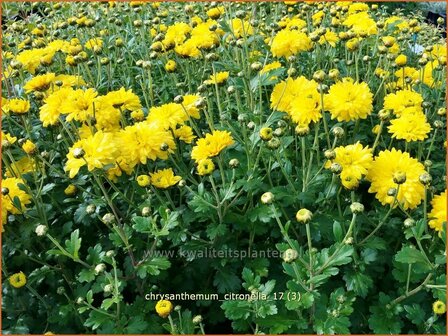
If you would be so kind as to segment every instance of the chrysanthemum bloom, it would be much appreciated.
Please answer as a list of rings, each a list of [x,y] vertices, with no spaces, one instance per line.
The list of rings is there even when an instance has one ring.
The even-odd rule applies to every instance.
[[[21,270],[21,272],[11,275],[8,280],[11,285],[12,286],[16,288],[20,288],[26,285],[27,280],[25,275]]]
[[[19,187],[20,183],[21,184],[25,185],[25,181],[20,178],[7,178],[1,180],[2,194],[2,204],[4,208],[8,213],[17,214],[21,214],[27,205],[31,203],[31,196]],[[21,209],[17,208],[14,200],[16,197],[20,200]]]
[[[30,108],[30,102],[26,100],[22,99],[13,98],[8,100],[7,101],[4,107],[5,112],[13,113],[18,114],[24,114],[28,112]]]
[[[323,35],[321,36],[318,43],[322,45],[328,43],[332,48],[336,47],[336,43],[340,40],[339,39],[338,35],[334,32],[330,30],[326,30],[328,31]]]
[[[211,18],[212,19],[218,19],[225,11],[224,7],[222,6],[218,6],[220,7],[215,7],[210,9],[206,12],[207,16]]]
[[[87,41],[84,46],[85,48],[90,50],[94,50],[94,51],[102,48],[103,44],[103,40],[100,38],[92,38]]]
[[[410,90],[401,90],[394,93],[388,94],[384,99],[384,109],[391,109],[396,116],[400,116],[405,113],[414,113],[422,111],[422,105],[423,100],[422,96],[418,93]]]
[[[368,13],[363,11],[358,13],[352,14],[350,15],[344,20],[343,25],[347,27],[350,27],[352,31],[358,35],[363,34],[370,35],[377,34],[377,27],[375,21],[370,17]]]
[[[11,163],[9,167],[7,168],[5,173],[6,177],[18,177],[33,171],[36,169],[36,161],[32,158],[28,156],[25,156],[20,159],[16,161]]]
[[[174,72],[176,69],[177,65],[175,61],[173,60],[168,60],[165,65],[165,70],[168,72]]]
[[[150,185],[151,181],[150,177],[147,175],[140,175],[138,176],[137,176],[136,180],[139,186],[144,187]]]
[[[343,80],[332,85],[329,90],[329,93],[324,96],[324,108],[330,112],[332,119],[336,119],[339,121],[348,121],[360,119],[365,119],[372,112],[373,108],[372,102],[373,100],[373,95],[366,83],[356,83],[350,78],[344,78]]]
[[[158,301],[155,307],[157,314],[161,317],[166,318],[170,314],[173,309],[173,306],[171,302],[167,300],[161,300],[159,301]]]
[[[95,125],[96,129],[101,130],[107,132],[114,132],[120,130],[120,122],[122,118],[122,113],[119,108],[111,104],[117,100],[111,99],[107,96],[99,96],[95,98],[93,102],[95,111]]]
[[[82,166],[87,165],[88,170],[91,171],[96,168],[100,169],[107,165],[115,162],[115,159],[118,153],[118,147],[115,140],[116,138],[115,134],[98,131],[93,135],[78,141],[71,147],[69,152],[66,157],[68,159],[64,168],[65,170],[69,172],[69,177],[74,178],[77,174]]]
[[[282,66],[280,62],[279,61],[276,61],[269,63],[264,66],[263,67],[260,71],[260,74],[267,73],[273,70],[280,68]]]
[[[414,158],[410,157],[409,153],[394,149],[381,151],[374,160],[372,167],[368,170],[367,179],[371,182],[371,186],[368,191],[376,194],[376,198],[384,205],[393,203],[395,196],[388,195],[389,190],[398,187],[397,201],[406,209],[412,209],[418,206],[423,199],[425,190],[423,184],[420,183],[419,178],[421,174],[425,173],[424,165]],[[396,182],[399,175],[405,176],[405,181],[398,186]]]
[[[3,133],[5,132],[1,131],[1,140],[4,147],[3,141],[4,143],[5,141],[9,143],[8,145],[14,144],[17,140],[17,137],[15,137],[8,133]]]
[[[132,89],[127,90],[122,87],[118,90],[109,92],[104,96],[107,101],[114,107],[123,111],[127,110],[129,111],[133,111],[141,109],[141,103],[139,97],[134,93],[133,93]]]
[[[271,51],[274,57],[288,57],[296,54],[303,51],[309,51],[312,47],[312,42],[310,38],[304,33],[295,30],[284,29],[279,31],[273,39],[271,45]]]
[[[91,88],[86,90],[79,89],[71,91],[69,94],[60,106],[60,110],[62,114],[67,114],[67,120],[69,121],[74,120],[78,121],[85,122],[91,119],[94,115],[94,101],[98,94],[94,89]]]
[[[39,75],[34,77],[25,84],[23,88],[24,88],[25,92],[28,93],[36,91],[45,91],[50,88],[51,85],[55,79],[55,74],[53,73],[46,73],[48,74]]]
[[[348,189],[352,189],[358,186],[361,179],[365,176],[373,163],[372,150],[369,146],[364,147],[358,142],[352,145],[338,147],[334,150],[335,156],[331,163],[337,163],[343,168],[340,176],[342,185]]]
[[[22,146],[22,148],[25,152],[26,153],[30,155],[34,154],[36,151],[36,145],[30,140],[26,140],[26,141]]]
[[[164,38],[162,42],[164,46],[177,45],[182,44],[187,38],[187,34],[189,34],[191,30],[191,28],[187,23],[181,22],[176,22],[175,24],[171,25],[168,27]]]
[[[76,186],[72,184],[68,185],[64,190],[64,194],[68,196],[71,196],[75,194],[77,190]]]
[[[431,128],[430,124],[427,122],[426,117],[421,111],[416,113],[406,113],[402,115],[398,118],[390,121],[391,125],[388,127],[389,133],[391,133],[393,138],[404,140],[407,142],[416,141],[421,141],[427,138]]]
[[[212,160],[210,159],[203,159],[198,162],[198,163],[197,169],[198,175],[202,176],[211,174],[214,171],[215,167],[215,166]]]
[[[139,163],[146,164],[148,159],[154,161],[159,158],[160,159],[166,160],[176,147],[173,136],[170,131],[168,131],[159,123],[155,121],[153,122],[143,121],[127,127],[119,133],[119,137],[121,142],[121,151],[123,159],[132,167]]]
[[[295,79],[290,78],[275,85],[270,98],[272,108],[279,111],[288,113],[293,121],[298,124],[305,126],[310,124],[312,122],[317,122],[322,117],[321,108],[321,98],[318,89],[318,84],[313,80],[309,80],[302,76]]]
[[[227,80],[229,76],[229,72],[227,71],[223,72],[220,72],[210,75],[210,79],[209,80],[205,80],[204,83],[208,85],[217,84],[221,84],[227,81]]]
[[[229,23],[229,25],[236,39],[237,38],[244,37],[248,36],[253,35],[253,28],[251,24],[247,21],[239,18],[233,18]]]
[[[71,94],[74,90],[69,87],[65,88],[62,88],[52,93],[44,99],[44,104],[40,107],[39,114],[39,118],[42,122],[44,127],[48,127],[50,125],[55,125],[59,122],[59,118],[61,114],[61,106],[66,100],[69,94]]]
[[[192,149],[191,156],[197,163],[202,160],[210,158],[216,156],[225,148],[235,143],[230,132],[226,131],[215,130],[210,134],[206,134],[205,138],[198,139],[196,146]]]
[[[165,169],[159,170],[153,173],[150,173],[150,183],[155,187],[161,189],[165,189],[175,185],[176,184],[182,179],[181,176],[176,176],[173,171],[172,168],[167,168],[169,169]]]
[[[445,314],[446,310],[446,305],[443,301],[439,300],[438,300],[433,303],[433,312],[436,314],[440,315]]]
[[[429,226],[433,229],[440,232],[443,228],[443,223],[446,222],[447,212],[447,203],[446,190],[440,194],[434,197],[431,202],[432,210],[428,215],[429,221]]]
[[[191,126],[183,125],[173,131],[175,137],[180,140],[185,142],[186,143],[190,144],[196,137],[193,133]]]
[[[167,129],[171,128],[174,129],[177,125],[181,125],[188,120],[188,116],[185,111],[180,104],[174,103],[169,103],[164,105],[151,107],[147,118],[147,122],[151,123],[152,122],[156,122],[163,126],[163,127]]]
[[[194,95],[188,94],[190,95],[185,95],[181,98],[183,98],[182,104],[185,109],[189,115],[191,117],[195,119],[200,119],[200,112],[198,108],[196,107],[196,103],[201,99],[203,99],[198,95]]]

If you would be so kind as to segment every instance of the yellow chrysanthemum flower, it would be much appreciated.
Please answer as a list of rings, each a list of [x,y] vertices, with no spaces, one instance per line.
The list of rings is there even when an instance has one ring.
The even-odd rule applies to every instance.
[[[65,87],[67,88],[62,88],[56,91],[48,96],[44,99],[44,104],[40,107],[39,114],[39,118],[42,122],[44,127],[48,127],[50,125],[55,125],[59,123],[59,118],[61,114],[61,105],[65,102],[67,98],[74,90],[70,87]]]
[[[234,18],[236,19],[232,19],[229,23],[229,25],[235,37],[235,38],[246,37],[252,35],[253,35],[253,28],[251,24],[247,21],[239,18]]]
[[[202,159],[204,160],[200,160],[198,163],[197,169],[198,175],[203,176],[211,174],[214,171],[215,167],[215,166],[212,160],[210,159]]]
[[[296,54],[303,51],[309,51],[312,47],[312,42],[310,38],[304,33],[295,30],[284,29],[279,31],[273,39],[271,45],[271,51],[274,57],[288,57]]]
[[[339,121],[348,121],[360,119],[365,119],[372,112],[373,108],[372,102],[373,100],[373,95],[366,83],[356,83],[350,78],[344,78],[343,80],[332,85],[324,98],[324,108],[330,112],[332,119],[336,119]]]
[[[204,81],[204,83],[208,85],[217,84],[221,84],[227,81],[227,80],[229,76],[229,72],[227,71],[223,72],[219,72],[211,75],[209,79]]]
[[[423,100],[422,96],[418,93],[410,90],[401,90],[394,93],[388,94],[384,99],[384,108],[392,110],[395,115],[400,116],[406,113],[412,113],[421,112],[422,110],[421,103],[422,105]]]
[[[175,129],[177,125],[181,125],[188,120],[188,116],[185,111],[180,104],[174,103],[170,103],[159,106],[155,106],[150,109],[147,119],[146,119],[148,123],[156,122],[163,126],[166,129],[170,128]]]
[[[318,89],[318,84],[313,80],[308,80],[302,76],[295,79],[289,78],[285,81],[279,83],[275,86],[271,95],[271,108],[280,111],[288,113],[293,121],[294,122],[301,125],[308,125],[312,122],[317,122],[322,117],[321,108],[321,98]]]
[[[17,161],[11,163],[9,167],[8,166],[5,173],[6,177],[19,177],[30,172],[34,171],[36,167],[36,161],[28,156],[24,156],[24,157]]]
[[[147,160],[152,160],[161,159],[166,160],[170,152],[171,154],[176,147],[174,139],[170,131],[168,131],[159,123],[155,121],[153,122],[143,121],[127,127],[119,133],[119,139],[121,142],[121,151],[123,159],[132,167],[139,163],[146,164]]]
[[[346,146],[342,146],[335,148],[335,158],[333,162],[340,164],[342,168],[342,171],[340,175],[341,182],[345,188],[352,189],[358,186],[360,181],[368,172],[373,163],[372,150],[369,146],[364,147],[358,142],[354,144]]]
[[[390,121],[392,125],[388,126],[389,133],[391,133],[393,138],[404,140],[407,142],[416,141],[421,141],[427,138],[429,133],[431,130],[431,126],[427,121],[426,116],[421,112],[416,113],[407,113],[402,115],[398,118]]]
[[[21,271],[10,276],[8,280],[11,286],[12,286],[15,288],[20,288],[26,285],[27,280],[25,274]]]
[[[216,156],[225,148],[235,143],[230,132],[217,130],[210,134],[206,134],[205,138],[198,139],[196,146],[192,149],[191,156],[196,162]]]
[[[446,222],[447,214],[447,201],[446,190],[440,194],[436,196],[432,199],[431,204],[432,209],[428,216],[429,220],[428,225],[433,229],[440,232],[443,228],[443,223]]]
[[[46,73],[48,74],[39,75],[34,77],[27,82],[23,87],[26,93],[28,93],[36,91],[41,91],[39,92],[45,91],[50,88],[51,84],[54,82],[55,78],[56,77],[54,73]]]
[[[80,89],[71,91],[64,101],[60,104],[60,112],[63,114],[67,114],[67,120],[69,121],[74,120],[78,121],[85,122],[93,118],[94,114],[94,101],[98,94],[94,89],[90,88],[91,89],[84,90]]]
[[[446,313],[446,305],[443,301],[439,300],[438,300],[434,302],[432,307],[435,314],[441,315]]]
[[[139,97],[134,93],[133,93],[132,89],[127,90],[122,87],[118,90],[109,92],[104,96],[107,101],[115,108],[120,109],[123,113],[125,110],[132,111],[141,109],[141,103]]]
[[[25,185],[25,181],[20,178],[7,178],[1,180],[2,194],[2,203],[7,212],[14,214],[20,214],[26,209],[26,205],[31,204],[31,196],[21,189],[19,186],[21,184]],[[21,209],[17,207],[14,201],[17,197],[20,202]]]
[[[175,176],[173,171],[172,168],[167,168],[169,169],[165,169],[159,170],[153,173],[150,173],[150,181],[153,186],[160,189],[165,189],[175,185],[176,184],[182,179],[180,176]]]
[[[190,144],[196,137],[193,133],[192,129],[190,126],[184,125],[174,130],[174,136],[180,140],[186,142],[184,143]]]
[[[5,112],[10,113],[20,114],[24,114],[28,112],[30,108],[30,102],[27,100],[15,98],[8,100],[3,108]]]
[[[196,107],[196,103],[202,98],[198,95],[190,95],[192,94],[183,96],[183,100],[182,104],[185,109],[191,118],[200,119],[200,112],[198,108]]]
[[[406,209],[412,209],[418,206],[423,199],[425,190],[423,185],[419,180],[420,175],[425,172],[424,166],[417,160],[409,155],[409,153],[394,149],[382,151],[375,158],[372,166],[367,175],[367,179],[371,182],[371,186],[369,192],[376,193],[376,198],[384,205],[393,203],[395,197],[389,195],[389,190],[393,188],[398,188],[397,201]],[[405,175],[405,182],[398,186],[393,179],[398,175]]]
[[[87,165],[88,170],[91,171],[96,168],[100,169],[107,165],[115,162],[115,159],[118,153],[118,147],[115,141],[116,137],[114,134],[101,131],[99,131],[94,134],[86,138],[80,140],[74,143],[66,157],[67,157],[67,161],[65,167],[64,166],[65,171],[69,172],[69,177],[74,178],[77,174],[82,166]]]
[[[173,306],[171,302],[167,300],[161,300],[159,301],[158,301],[155,307],[157,314],[161,317],[165,318],[170,314],[173,309]]]
[[[151,181],[150,177],[147,175],[140,175],[138,176],[137,176],[136,180],[139,186],[144,187],[150,185]]]

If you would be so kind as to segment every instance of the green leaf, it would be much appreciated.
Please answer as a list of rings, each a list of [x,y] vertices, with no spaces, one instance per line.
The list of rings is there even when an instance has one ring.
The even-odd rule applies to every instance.
[[[231,320],[246,319],[250,316],[251,310],[251,303],[247,301],[225,301],[221,306],[221,307],[224,311],[226,317]]]
[[[241,287],[241,283],[239,277],[235,275],[235,274],[228,271],[222,270],[218,270],[216,274],[215,275],[213,283],[217,288],[219,293],[234,292],[236,292]]]
[[[373,284],[372,278],[367,275],[355,270],[349,270],[345,272],[343,278],[346,283],[346,287],[348,291],[354,291],[358,295],[365,298],[368,293],[369,288],[371,288]]]
[[[132,228],[136,231],[140,233],[151,233],[153,230],[153,221],[152,217],[143,217],[137,216],[132,218],[132,222],[133,222]]]
[[[81,283],[86,282],[90,282],[94,280],[95,278],[95,273],[93,270],[87,269],[82,269],[78,275],[77,280]]]
[[[67,251],[72,255],[75,260],[79,260],[79,253],[78,253],[81,246],[81,238],[79,238],[79,229],[75,229],[77,230],[73,231],[70,237],[70,240],[66,240],[65,244],[66,246]]]
[[[414,324],[419,327],[423,325],[425,321],[425,313],[423,309],[422,309],[420,305],[413,303],[415,304],[409,305],[405,305],[403,309],[407,312],[406,317]]]
[[[430,269],[430,266],[427,261],[423,254],[418,250],[415,248],[409,246],[405,246],[396,254],[395,259],[398,262],[406,264],[415,264],[413,263],[426,264]]]
[[[333,227],[333,233],[335,237],[335,241],[340,242],[342,242],[343,236],[341,225],[339,222],[335,221],[334,220]]]

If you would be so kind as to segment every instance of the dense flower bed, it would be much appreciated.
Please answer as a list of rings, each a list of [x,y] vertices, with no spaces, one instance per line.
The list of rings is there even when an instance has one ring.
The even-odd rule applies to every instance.
[[[446,183],[446,46],[439,27],[426,24],[417,12],[413,18],[388,13],[379,6],[356,2],[148,3],[134,1],[129,3],[2,3],[3,16],[2,129],[2,324],[4,333],[247,333],[258,334],[345,333],[446,333]]]

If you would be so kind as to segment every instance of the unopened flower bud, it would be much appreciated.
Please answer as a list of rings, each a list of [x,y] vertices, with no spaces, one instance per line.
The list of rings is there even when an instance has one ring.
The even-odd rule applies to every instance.
[[[201,315],[196,315],[195,317],[194,315],[193,321],[192,319],[193,324],[197,324],[201,323],[203,319]]]
[[[111,284],[107,284],[103,287],[105,288],[103,289],[105,293],[111,293],[113,290],[113,285]]]
[[[110,250],[106,252],[106,256],[109,258],[111,258],[115,256],[115,251],[111,250]]]
[[[336,154],[334,150],[330,149],[328,151],[327,149],[324,153],[325,158],[329,160],[333,160],[336,156]]]
[[[261,202],[264,204],[271,204],[274,200],[274,194],[271,192],[265,192],[261,197]]]
[[[319,70],[315,72],[314,71],[313,78],[316,82],[320,83],[325,79],[326,75],[324,71],[323,70]]]
[[[404,226],[407,228],[413,227],[415,224],[415,220],[411,218],[407,218],[404,222]]]
[[[272,139],[267,142],[267,147],[271,149],[275,149],[279,148],[281,144],[280,140],[276,137],[273,137]]]
[[[311,211],[305,208],[303,208],[296,212],[296,220],[300,223],[309,223],[311,220],[313,215]]]
[[[391,197],[395,196],[397,193],[397,188],[389,188],[387,192],[387,195]]]
[[[81,148],[74,148],[73,151],[73,156],[75,159],[79,159],[83,157],[84,157],[85,153],[85,151]]]
[[[239,160],[235,158],[231,159],[229,162],[229,166],[234,169],[235,167],[236,169],[239,165]]]
[[[97,265],[96,266],[94,270],[97,275],[101,273],[106,269],[106,265],[103,263],[101,263]]]
[[[343,128],[338,126],[337,126],[332,129],[332,134],[337,138],[342,138],[344,136],[345,132]]]
[[[297,125],[295,129],[296,134],[301,137],[306,135],[309,134],[310,129],[309,128],[307,125]]]
[[[112,224],[115,220],[115,218],[113,214],[112,213],[108,213],[106,214],[102,217],[102,221],[106,224]]]
[[[430,174],[426,172],[419,176],[419,182],[426,186],[430,185],[432,181],[432,178]]]
[[[46,235],[47,231],[48,231],[48,227],[45,225],[44,225],[41,224],[36,227],[35,232],[37,235],[38,236],[42,236]]]
[[[434,127],[440,129],[444,127],[444,123],[442,121],[438,120],[434,121]]]
[[[250,66],[253,71],[258,71],[262,69],[263,67],[262,63],[260,62],[255,62],[250,65]]]
[[[358,202],[353,202],[350,206],[350,210],[355,214],[362,213],[364,210],[364,205]]]
[[[393,174],[393,179],[394,183],[398,184],[402,184],[406,182],[406,173],[402,171],[398,171]]]
[[[1,192],[3,196],[7,196],[9,193],[9,189],[6,187],[2,187],[1,190]]]
[[[148,207],[143,207],[141,211],[142,216],[145,217],[149,216],[150,214],[150,208]]]
[[[289,248],[284,252],[283,257],[284,262],[289,263],[293,262],[294,261],[298,258],[298,252],[294,249]]]
[[[339,163],[335,162],[333,163],[332,163],[330,167],[330,171],[334,174],[338,175],[339,174],[342,172],[342,167]]]

